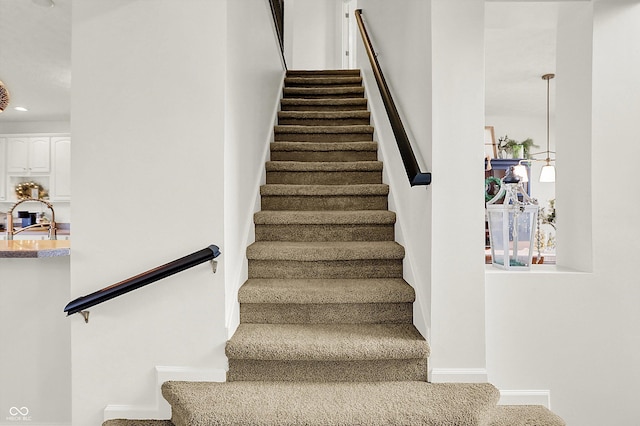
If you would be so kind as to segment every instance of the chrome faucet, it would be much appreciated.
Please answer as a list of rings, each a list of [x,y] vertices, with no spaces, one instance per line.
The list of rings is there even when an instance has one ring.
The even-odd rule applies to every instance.
[[[7,213],[7,240],[13,240],[13,236],[29,229],[42,228],[48,228],[48,236],[50,240],[57,240],[57,231],[55,219],[55,212],[53,206],[49,202],[39,199],[27,198],[17,202]],[[45,204],[51,211],[52,217],[50,223],[39,223],[27,226],[17,230],[14,230],[13,223],[13,212],[16,207],[21,204],[28,201],[35,202],[39,202]]]

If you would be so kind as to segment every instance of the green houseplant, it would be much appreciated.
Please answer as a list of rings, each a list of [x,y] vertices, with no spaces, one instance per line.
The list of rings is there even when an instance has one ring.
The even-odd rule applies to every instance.
[[[519,158],[530,159],[530,151],[531,147],[537,147],[539,146],[534,144],[532,139],[528,138],[523,141],[518,141],[509,138],[506,134],[504,137],[499,139],[499,149],[504,150],[512,155],[512,158]]]

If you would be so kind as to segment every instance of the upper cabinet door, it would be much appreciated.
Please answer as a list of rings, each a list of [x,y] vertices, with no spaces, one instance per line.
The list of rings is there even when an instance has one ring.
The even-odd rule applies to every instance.
[[[15,175],[29,175],[32,173],[41,174],[50,172],[50,137],[16,137],[14,138],[7,138],[7,173]]]
[[[50,173],[50,137],[38,137],[36,138],[29,138],[29,171],[32,173]]]
[[[29,138],[7,138],[7,172],[10,173],[17,174],[28,173],[29,140]]]
[[[51,137],[52,161],[52,179],[51,183],[52,191],[52,196],[54,200],[70,200],[71,196],[70,162],[71,152],[71,142],[70,137]]]

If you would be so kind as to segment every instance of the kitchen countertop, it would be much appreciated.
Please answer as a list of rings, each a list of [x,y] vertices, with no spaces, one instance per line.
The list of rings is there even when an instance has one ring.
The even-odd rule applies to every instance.
[[[40,258],[66,256],[70,255],[70,240],[0,240],[0,258]]]

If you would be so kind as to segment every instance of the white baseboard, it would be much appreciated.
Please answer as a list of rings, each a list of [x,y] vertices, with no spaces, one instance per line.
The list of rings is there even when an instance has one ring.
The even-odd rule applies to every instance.
[[[0,421],[0,426],[12,426],[19,425],[40,426],[71,426],[71,423],[48,422],[33,422],[30,420],[13,420],[7,423]]]
[[[488,380],[488,375],[486,369],[482,368],[434,368],[430,370],[429,381],[435,383],[443,383],[447,382],[456,383],[486,383]]]
[[[500,394],[501,396],[498,405],[541,405],[551,410],[550,395],[550,390],[500,390]]]
[[[109,404],[104,410],[104,421],[114,419],[130,419],[134,420],[147,419],[171,419],[171,408],[167,401],[162,397],[161,390],[161,385],[167,381],[201,381],[222,382],[226,382],[226,371],[222,369],[200,369],[187,367],[165,366],[156,366],[156,380],[155,405],[145,406],[121,405]]]

